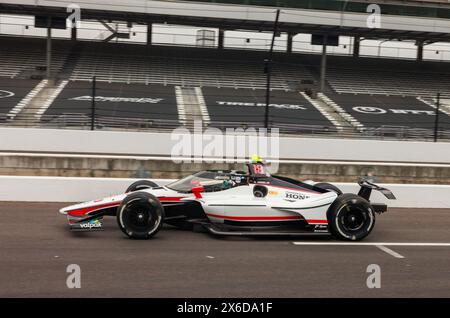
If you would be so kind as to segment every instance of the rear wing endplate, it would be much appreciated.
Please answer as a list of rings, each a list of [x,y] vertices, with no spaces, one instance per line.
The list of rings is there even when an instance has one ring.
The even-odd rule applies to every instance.
[[[364,179],[360,179],[358,183],[361,187],[360,192],[359,190],[358,195],[369,201],[370,201],[370,197],[373,189],[374,190],[381,192],[387,199],[392,200],[396,200],[396,198],[394,194],[389,189],[381,187],[375,184]]]

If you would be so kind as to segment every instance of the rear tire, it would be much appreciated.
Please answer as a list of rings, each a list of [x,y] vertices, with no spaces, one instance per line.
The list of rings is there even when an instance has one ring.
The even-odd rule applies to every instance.
[[[129,186],[125,192],[126,193],[142,190],[155,187],[157,187],[159,186],[155,183],[151,181],[147,180],[140,180],[133,183]]]
[[[164,219],[164,210],[158,199],[154,196],[145,192],[135,192],[137,193],[132,193],[126,197],[118,208],[117,215],[117,222],[121,231],[130,238],[137,239],[148,239],[156,234],[162,227]]]
[[[336,199],[330,207],[327,213],[327,217],[331,233],[338,238],[344,240],[358,241],[368,236],[374,227],[375,223],[375,214],[373,208],[367,200],[354,194],[342,194]]]
[[[332,191],[338,194],[338,195],[342,195],[343,193],[340,189],[333,185],[328,183],[318,183],[314,185],[316,187],[325,190]]]

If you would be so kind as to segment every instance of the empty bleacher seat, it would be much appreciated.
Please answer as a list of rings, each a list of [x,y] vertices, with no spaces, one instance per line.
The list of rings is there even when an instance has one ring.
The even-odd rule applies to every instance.
[[[40,67],[46,67],[46,48],[45,41],[40,39],[1,37],[0,38],[1,47],[0,52],[0,77],[16,78],[23,72],[31,72],[35,71]],[[68,41],[55,41],[55,42],[52,52],[52,73],[57,74],[61,71],[63,66],[70,46]]]

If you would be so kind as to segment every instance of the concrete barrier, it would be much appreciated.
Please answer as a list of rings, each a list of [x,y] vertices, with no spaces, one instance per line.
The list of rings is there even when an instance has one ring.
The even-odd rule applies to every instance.
[[[80,154],[115,155],[158,156],[171,156],[172,150],[179,141],[169,133],[152,133],[134,132],[102,131],[64,130],[20,128],[0,128],[0,152],[22,152]],[[279,137],[279,153],[276,158],[264,158],[268,159],[301,160],[323,160],[377,162],[450,164],[450,143],[440,142],[386,141],[374,140]],[[208,137],[204,136],[204,145]]]
[[[247,170],[243,163],[235,164],[213,163],[174,163],[170,158],[154,157],[109,156],[87,155],[61,155],[37,153],[32,154],[20,153],[0,153],[0,175],[23,176],[83,177],[110,178],[135,178],[176,179],[201,170]],[[402,183],[415,184],[450,184],[450,165],[374,163],[368,164],[363,162],[333,161],[307,161],[303,160],[285,161],[280,160],[275,173],[284,176],[302,180],[309,179],[317,181],[336,182],[354,182],[369,172],[376,177],[379,182],[398,184]]]
[[[125,192],[125,189],[136,179],[96,178],[78,178],[56,177],[32,177],[0,176],[0,201],[39,202],[77,202],[90,200]],[[391,207],[416,208],[450,208],[450,185],[418,185],[396,184],[384,184],[384,186],[392,190],[398,199],[394,201],[390,201],[386,199],[379,193],[374,193],[372,198],[374,202],[385,202]],[[351,192],[356,193],[359,189],[357,184],[343,183],[335,183],[345,192]],[[171,181],[167,179],[153,179],[157,184],[164,185]]]
[[[37,202],[74,202],[85,201],[117,194],[125,192],[126,188],[137,179],[113,178],[99,178],[55,177],[39,177],[17,176],[0,176],[0,201]],[[158,184],[163,185],[172,180],[153,180]]]

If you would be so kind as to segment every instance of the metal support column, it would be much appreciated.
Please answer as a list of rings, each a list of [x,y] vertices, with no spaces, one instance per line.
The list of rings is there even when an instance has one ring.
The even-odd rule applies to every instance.
[[[266,94],[265,117],[265,126],[264,126],[267,130],[269,127],[269,108],[270,102],[271,82],[272,64],[273,52],[275,41],[278,31],[278,25],[280,14],[280,9],[278,9],[276,13],[276,18],[274,24],[274,28],[272,40],[268,58],[265,61],[265,70],[267,77],[266,90]]]
[[[287,35],[287,53],[292,53],[293,47],[293,40],[294,34],[291,32],[290,31]]]
[[[439,128],[439,124],[440,106],[440,93],[437,94],[436,105],[435,123],[434,136],[434,142],[437,142],[438,140]]]
[[[46,77],[50,82],[52,76],[51,72],[51,68],[52,62],[51,63],[52,57],[52,41],[52,34],[51,23],[51,19],[49,16],[47,24],[47,33],[46,52]]]
[[[218,49],[223,49],[224,47],[225,34],[225,30],[221,29],[219,29],[218,36]]]
[[[423,56],[424,42],[422,41],[418,41],[416,42],[417,50],[417,61],[423,61]]]
[[[147,46],[151,46],[152,44],[152,23],[148,23],[147,26],[147,43],[146,41]]]
[[[326,67],[327,57],[327,35],[324,35],[323,40],[322,56],[321,60],[320,79],[320,92],[324,92],[325,88]]]
[[[71,29],[71,40],[73,41],[77,41],[77,27],[74,25]]]
[[[353,53],[353,57],[358,58],[360,54],[360,41],[361,41],[359,36],[355,36],[354,38]]]
[[[96,78],[94,75],[92,82],[92,91],[91,110],[91,130],[93,131],[95,130],[95,126],[96,108]]]

